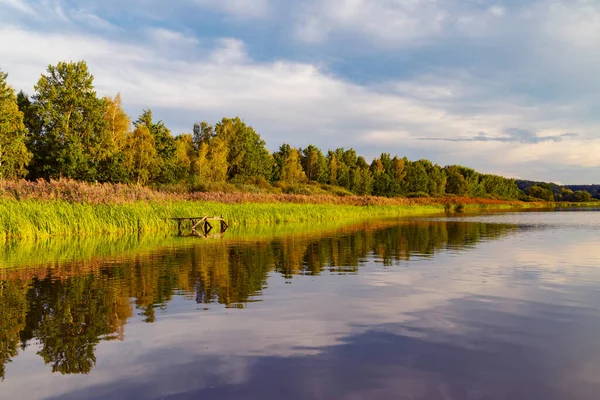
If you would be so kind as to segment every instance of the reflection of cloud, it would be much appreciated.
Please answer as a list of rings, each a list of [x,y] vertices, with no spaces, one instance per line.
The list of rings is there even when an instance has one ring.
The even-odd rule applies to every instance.
[[[210,306],[208,311],[199,311],[197,304],[177,296],[153,324],[142,324],[139,317],[127,325],[125,343],[105,342],[98,345],[98,365],[89,376],[51,376],[32,347],[9,365],[9,379],[2,385],[3,393],[12,398],[80,397],[83,391],[101,398],[124,397],[124,393],[138,393],[138,397],[175,396],[188,391],[201,398],[224,398],[249,392],[273,398],[302,381],[296,392],[299,397],[331,398],[361,394],[368,398],[402,392],[414,395],[477,388],[481,393],[522,383],[545,398],[550,386],[538,387],[535,382],[554,382],[559,394],[579,379],[575,371],[585,373],[584,386],[600,384],[590,372],[597,359],[596,339],[588,337],[598,331],[598,314],[585,308],[597,300],[586,286],[599,280],[598,226],[588,222],[585,215],[525,213],[460,219],[505,223],[543,221],[544,230],[528,223],[528,228],[495,240],[481,241],[470,251],[449,250],[436,253],[434,257],[399,261],[395,266],[381,267],[371,255],[356,275],[294,276],[291,286],[279,275],[271,276],[259,303],[251,303],[246,310],[224,309],[219,305]],[[586,222],[586,226],[577,225],[577,220]]]

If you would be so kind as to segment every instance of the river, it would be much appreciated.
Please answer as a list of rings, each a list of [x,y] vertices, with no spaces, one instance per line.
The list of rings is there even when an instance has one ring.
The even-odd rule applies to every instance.
[[[600,213],[596,210],[567,210],[558,212],[523,212],[367,221],[344,224],[265,228],[203,238],[134,238],[105,241],[100,239],[8,245],[0,255],[0,399],[401,399],[446,400],[450,399],[597,400],[600,390]]]

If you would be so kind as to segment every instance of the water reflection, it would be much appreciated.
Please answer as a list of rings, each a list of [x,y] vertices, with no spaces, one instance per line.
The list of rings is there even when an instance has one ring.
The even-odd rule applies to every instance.
[[[40,244],[30,258],[13,246],[0,255],[0,262],[14,266],[0,270],[0,346],[5,379],[0,385],[0,398],[41,399],[199,399],[420,399],[424,400],[519,399],[595,400],[600,389],[600,349],[596,343],[600,328],[600,213],[497,214],[441,220],[429,219],[362,223],[331,230],[320,225],[315,232],[300,228],[294,233],[259,231],[249,236],[231,230],[223,240],[141,238],[125,243],[91,243],[94,251],[85,250],[85,242],[72,244],[81,250],[81,259],[68,260],[78,253],[64,245]]]
[[[319,275],[325,271],[333,273],[356,273],[369,255],[373,255],[387,267],[415,257],[430,257],[440,250],[449,248],[457,250],[473,247],[477,242],[513,232],[517,229],[513,224],[468,224],[441,222],[384,222],[353,225],[333,234],[293,235],[255,241],[241,240],[223,240],[211,242],[185,241],[183,246],[172,246],[142,255],[135,254],[105,259],[95,257],[77,262],[60,261],[42,266],[10,268],[0,271],[0,376],[4,378],[6,364],[33,341],[40,347],[38,354],[53,372],[64,374],[88,374],[96,364],[95,347],[101,341],[124,340],[127,321],[136,312],[148,323],[156,322],[156,309],[165,308],[175,294],[202,304],[219,303],[228,307],[241,308],[250,301],[257,301],[271,271],[290,279],[295,275]]]

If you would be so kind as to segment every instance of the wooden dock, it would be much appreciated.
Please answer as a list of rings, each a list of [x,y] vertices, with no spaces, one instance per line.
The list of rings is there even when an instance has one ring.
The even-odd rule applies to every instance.
[[[220,222],[220,229],[221,233],[225,233],[229,226],[223,217],[203,216],[205,217],[195,217],[173,218],[170,219],[178,222],[178,232],[180,236],[183,235],[183,228],[187,221],[191,226],[191,234],[197,236],[201,234],[205,236],[209,234],[213,230],[213,226],[210,222]]]

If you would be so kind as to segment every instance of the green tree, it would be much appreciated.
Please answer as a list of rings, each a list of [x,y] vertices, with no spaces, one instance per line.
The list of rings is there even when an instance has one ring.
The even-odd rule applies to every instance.
[[[579,191],[575,191],[574,194],[575,201],[580,202],[589,202],[592,200],[592,196],[591,195],[588,191],[578,190]]]
[[[460,167],[456,166],[450,166],[445,168],[447,178],[446,193],[461,196],[469,194],[469,184],[461,172]]]
[[[145,126],[153,137],[157,154],[159,161],[159,170],[154,179],[159,183],[165,184],[177,182],[181,177],[178,175],[179,170],[175,154],[177,150],[175,140],[170,131],[166,126],[163,121],[153,122],[153,112],[149,109],[145,109],[135,122],[135,126]]]
[[[288,144],[282,144],[277,152],[273,153],[273,157],[274,165],[273,172],[272,181],[282,181],[282,172],[284,167],[287,160],[290,156],[292,152],[292,147]]]
[[[404,180],[403,187],[404,192],[409,194],[413,194],[428,193],[430,184],[429,181],[429,177],[425,168],[422,162],[409,162],[406,166],[406,176]]]
[[[541,199],[550,202],[554,201],[554,196],[551,190],[550,189],[539,186],[536,185],[531,187],[528,192],[529,196],[533,197],[534,198]]]
[[[335,153],[329,150],[327,157],[328,175],[328,179],[327,183],[331,185],[338,185],[338,173],[340,168],[340,164]]]
[[[39,117],[40,124],[37,130],[30,130],[30,144],[33,155],[35,177],[51,178],[66,177],[87,180],[96,179],[97,166],[104,156],[104,150],[109,140],[109,134],[104,117],[105,108],[103,100],[97,98],[93,83],[93,77],[89,72],[85,61],[77,62],[60,62],[55,66],[48,66],[47,75],[42,75],[35,87],[36,92],[34,96],[35,110]],[[35,123],[27,128],[36,129]]]
[[[326,174],[327,168],[327,162],[325,157],[320,149],[313,145],[310,145],[302,150],[302,155],[301,159],[302,165],[308,180],[323,183],[327,183],[327,178]]]
[[[245,124],[239,117],[231,119],[225,118],[215,126],[215,135],[224,139],[228,150],[228,177],[231,179],[237,178],[243,180],[249,178],[263,177],[265,179],[270,179],[272,174],[273,162],[272,158],[259,134],[250,126]]]
[[[19,109],[13,89],[8,84],[6,80],[7,75],[0,70],[0,179],[12,179],[24,176],[27,172],[26,167],[31,159],[32,155],[28,150],[26,144],[26,129],[23,121],[24,115]]]

